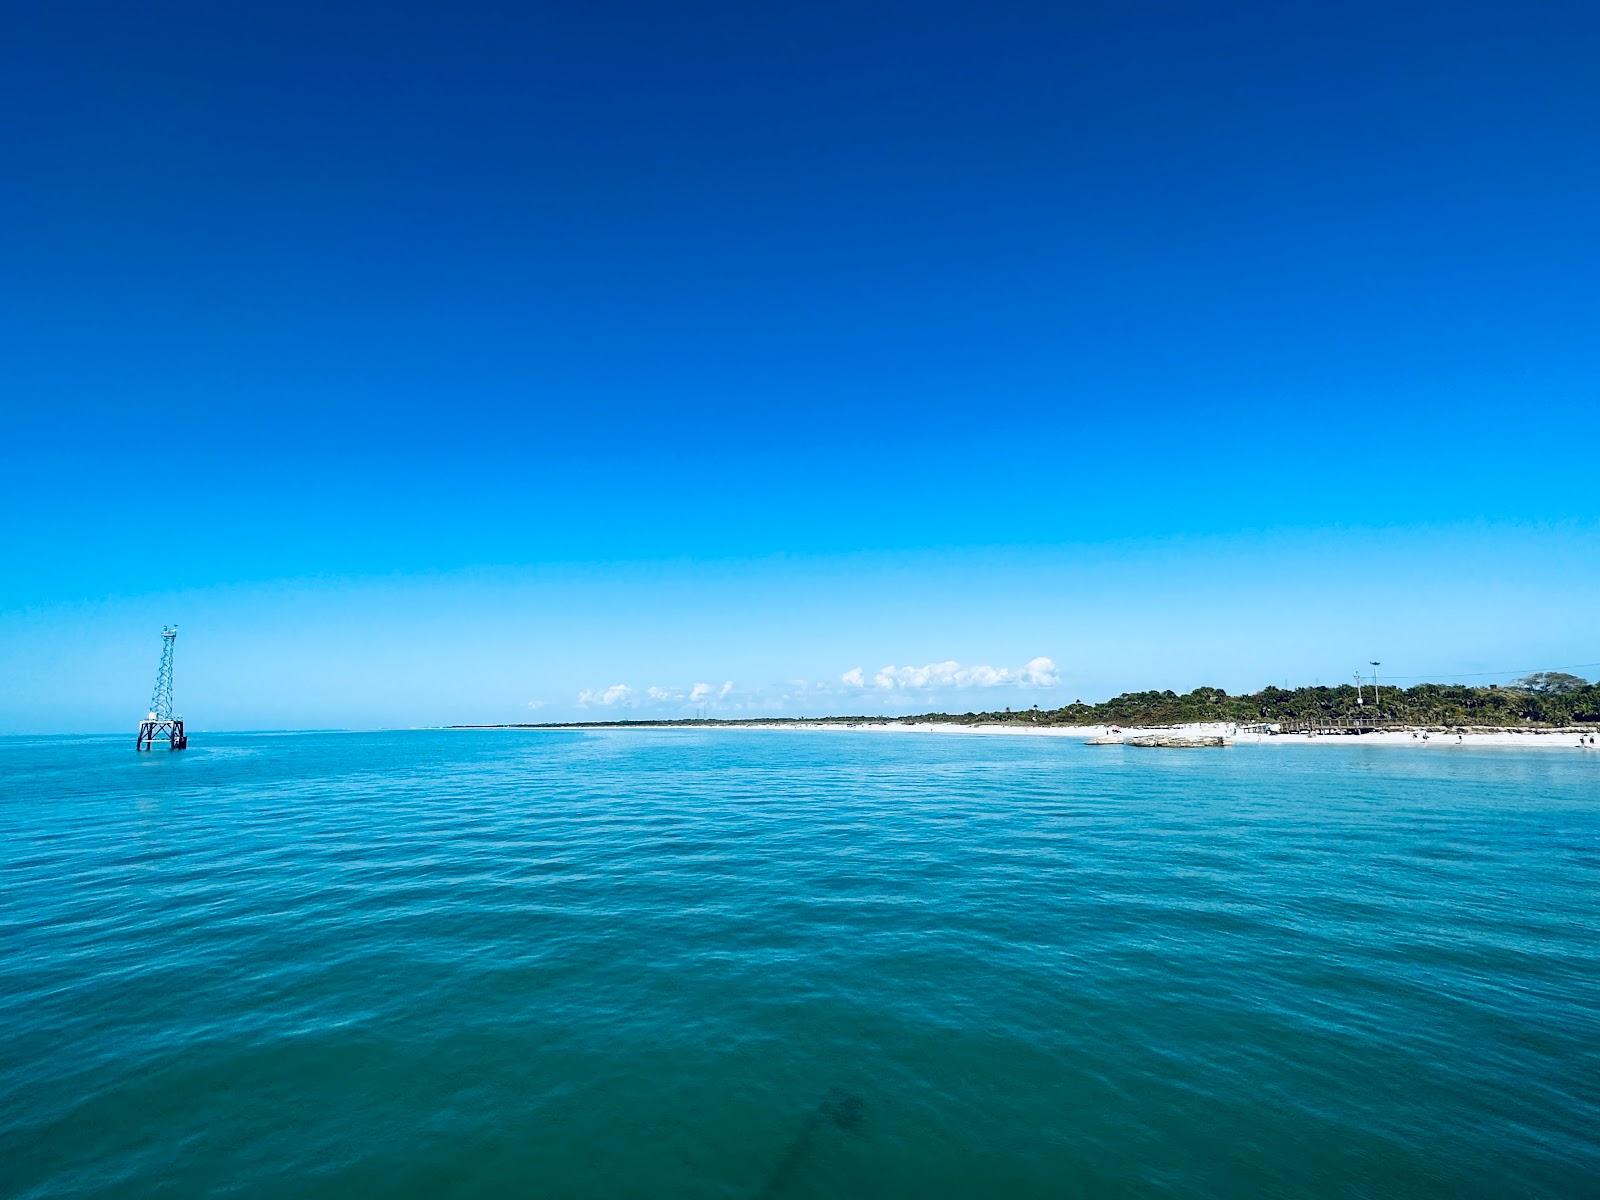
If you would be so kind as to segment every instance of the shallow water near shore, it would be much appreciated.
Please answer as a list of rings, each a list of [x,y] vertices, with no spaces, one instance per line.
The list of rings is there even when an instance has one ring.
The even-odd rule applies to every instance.
[[[136,755],[126,738],[0,738],[0,1196],[542,1196],[1581,1195],[1600,1183],[1600,763],[1588,755],[1468,749],[1447,755],[1392,747],[1147,752],[1050,738],[882,737],[830,731],[501,731],[192,736],[188,752]]]

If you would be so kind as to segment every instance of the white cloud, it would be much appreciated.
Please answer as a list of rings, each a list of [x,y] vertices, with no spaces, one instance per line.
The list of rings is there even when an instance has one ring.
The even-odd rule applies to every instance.
[[[687,690],[673,686],[651,685],[639,693],[627,684],[619,683],[603,689],[585,689],[579,692],[577,702],[580,706],[631,707],[649,706],[698,705],[719,702],[731,702],[730,697],[737,699],[734,682],[730,680],[718,685],[702,682],[695,683]]]
[[[1023,683],[1029,686],[1046,687],[1058,686],[1061,682],[1059,671],[1053,660],[1045,656],[1038,656],[1028,662],[1021,670],[1021,678]]]
[[[527,709],[536,711],[545,708],[547,702],[541,699],[527,701]]]
[[[688,686],[652,685],[638,691],[624,683],[579,692],[579,707],[655,711],[664,715],[697,709],[716,711],[721,714],[793,710],[820,711],[839,703],[860,704],[864,693],[881,697],[867,705],[938,704],[940,692],[1008,688],[1019,690],[1053,688],[1061,685],[1061,674],[1053,660],[1041,655],[1014,669],[983,664],[965,665],[953,659],[921,665],[886,665],[870,675],[859,665],[836,676],[837,683],[792,679],[782,684],[739,690],[731,679],[718,684],[702,681]],[[543,707],[537,700],[529,708]]]
[[[971,678],[971,672],[952,659],[944,662],[917,667],[910,666],[898,667],[891,664],[879,669],[874,676],[874,686],[885,690],[898,688],[923,689],[940,686],[951,687],[967,686]],[[992,673],[994,668],[977,668],[983,672]]]
[[[1003,668],[985,664],[965,666],[953,660],[919,666],[884,666],[873,675],[872,684],[880,690],[922,690],[938,688],[989,688],[1006,686],[1049,687],[1059,685],[1059,672],[1051,658],[1040,656],[1019,669]],[[843,682],[851,686],[864,686],[861,670],[856,668],[840,677]]]
[[[599,705],[609,707],[621,705],[626,707],[631,703],[634,692],[627,684],[619,683],[599,691],[585,689],[579,692],[577,703],[581,706]]]

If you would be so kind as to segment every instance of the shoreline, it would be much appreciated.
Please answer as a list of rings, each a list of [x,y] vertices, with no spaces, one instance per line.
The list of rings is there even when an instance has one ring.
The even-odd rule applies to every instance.
[[[665,722],[464,725],[447,727],[452,729],[551,730],[687,730],[794,731],[817,730],[852,733],[953,734],[976,736],[1005,736],[1075,738],[1085,743],[1094,738],[1151,736],[1228,737],[1233,745],[1351,745],[1426,748],[1493,748],[1600,751],[1600,728],[1589,726],[1554,727],[1545,729],[1467,728],[1455,730],[1424,726],[1370,732],[1359,735],[1237,732],[1231,723],[1199,723],[1153,727],[1090,725],[1028,726],[1008,723],[964,724],[949,722],[858,721],[772,721],[693,724]]]
[[[1600,737],[1600,732],[1586,727],[1554,728],[1547,730],[1518,730],[1496,729],[1446,731],[1424,728],[1373,732],[1359,735],[1231,733],[1229,723],[1197,723],[1159,727],[1061,726],[1029,727],[1006,724],[955,725],[938,722],[871,724],[819,722],[809,724],[731,725],[720,728],[758,729],[765,728],[795,729],[818,728],[844,732],[960,733],[976,736],[1074,737],[1081,741],[1110,736],[1229,737],[1234,745],[1368,745],[1394,747],[1456,747],[1589,750],[1589,744],[1579,745],[1579,737]],[[1600,741],[1592,748],[1600,753]]]

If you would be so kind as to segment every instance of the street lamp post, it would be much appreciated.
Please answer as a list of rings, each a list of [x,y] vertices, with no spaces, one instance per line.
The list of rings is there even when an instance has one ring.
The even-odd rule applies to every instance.
[[[1378,676],[1378,669],[1382,662],[1369,660],[1370,664],[1374,670],[1374,702],[1375,716],[1378,709],[1378,691],[1379,687]]]

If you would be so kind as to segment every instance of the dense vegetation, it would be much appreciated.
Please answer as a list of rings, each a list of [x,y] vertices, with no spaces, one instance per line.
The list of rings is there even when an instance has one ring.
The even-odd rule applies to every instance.
[[[1429,683],[1402,689],[1383,686],[1375,703],[1370,685],[1361,690],[1366,704],[1358,706],[1356,686],[1281,688],[1270,686],[1251,694],[1230,695],[1218,687],[1200,687],[1182,694],[1169,690],[1125,693],[1096,705],[1079,701],[1054,709],[1037,708],[957,714],[929,713],[892,718],[877,716],[848,716],[811,719],[828,721],[990,723],[1153,726],[1198,722],[1281,723],[1346,720],[1357,717],[1428,727],[1496,727],[1559,726],[1600,721],[1600,686],[1573,675],[1545,671],[1510,684],[1479,687]],[[735,723],[715,720],[629,721],[615,724],[666,724],[709,725]]]
[[[1099,704],[1074,703],[1057,709],[977,714],[954,718],[931,715],[923,719],[1083,725],[1093,724],[1158,725],[1208,721],[1292,723],[1310,720],[1334,721],[1358,716],[1413,725],[1438,727],[1556,725],[1600,721],[1600,687],[1575,677],[1547,673],[1511,684],[1482,687],[1426,683],[1403,689],[1383,687],[1375,704],[1371,687],[1363,688],[1364,705],[1357,705],[1357,689],[1352,685],[1283,689],[1271,686],[1250,694],[1231,696],[1219,688],[1201,687],[1182,695],[1169,690],[1126,693]]]

